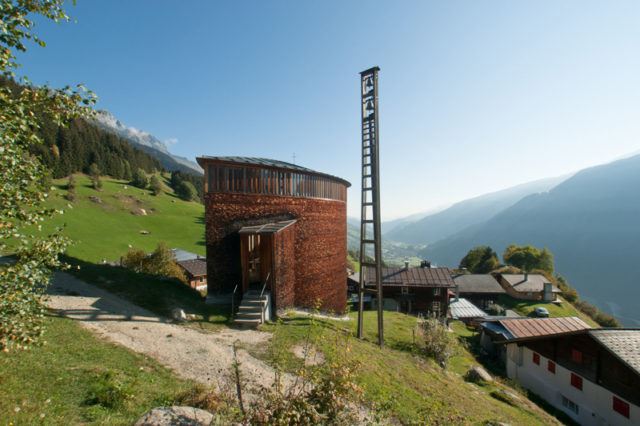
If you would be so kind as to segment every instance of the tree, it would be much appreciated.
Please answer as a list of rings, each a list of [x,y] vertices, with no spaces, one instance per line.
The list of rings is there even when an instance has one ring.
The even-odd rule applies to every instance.
[[[43,177],[47,172],[43,164],[31,151],[33,147],[42,146],[39,117],[45,116],[58,126],[63,126],[75,117],[91,115],[90,107],[96,98],[81,86],[58,89],[30,86],[25,77],[22,87],[0,86],[0,195],[0,253],[15,253],[15,262],[0,265],[0,350],[6,351],[25,348],[38,341],[43,331],[43,318],[45,310],[43,297],[52,269],[66,266],[57,257],[69,243],[59,229],[48,235],[43,235],[36,226],[58,211],[44,209],[42,205],[47,196],[48,189],[43,186]],[[0,76],[13,77],[14,71],[19,65],[16,61],[17,52],[27,52],[27,41],[32,41],[42,46],[46,45],[32,31],[37,16],[57,22],[69,20],[63,9],[63,0],[0,0]]]
[[[177,195],[182,199],[188,201],[193,201],[198,200],[198,196],[197,191],[192,183],[187,181],[181,181],[175,190]]]
[[[99,191],[102,187],[102,183],[100,177],[100,170],[98,167],[96,163],[92,163],[89,168],[89,173],[92,183],[93,188]]]
[[[122,259],[122,266],[133,270],[140,273],[144,273],[177,279],[186,283],[186,278],[182,268],[178,265],[172,252],[164,242],[161,242],[151,254],[147,255],[143,250],[135,249],[130,249]]]
[[[546,272],[550,275],[553,275],[554,269],[553,255],[549,250],[545,248],[541,250],[530,245],[522,246],[514,245],[512,244],[506,248],[503,254],[504,262],[508,265],[514,266],[522,270],[527,273],[535,269],[538,269]]]
[[[75,201],[77,197],[76,190],[76,182],[75,177],[72,173],[68,178],[66,199],[69,201],[73,202]]]
[[[466,268],[469,272],[477,274],[485,274],[490,272],[499,267],[499,260],[494,250],[488,246],[477,246],[469,251],[460,262],[459,268]]]
[[[148,186],[149,183],[148,178],[144,170],[143,170],[139,168],[133,174],[131,184],[139,188],[144,189]]]
[[[123,160],[123,179],[129,181],[132,179],[132,175],[130,163],[127,160]]]
[[[162,193],[162,184],[160,180],[157,175],[153,175],[150,180],[150,188],[153,194],[157,196],[158,195]]]

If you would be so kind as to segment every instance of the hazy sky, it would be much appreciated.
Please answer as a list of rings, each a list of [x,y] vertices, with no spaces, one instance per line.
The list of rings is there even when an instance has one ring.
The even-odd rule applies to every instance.
[[[82,0],[68,10],[77,23],[39,25],[36,29],[49,45],[44,49],[34,47],[23,59],[23,72],[39,83],[48,82],[56,86],[82,81],[100,96],[99,108],[109,110],[124,122],[171,142],[171,152],[192,158],[200,154],[259,156],[291,161],[295,151],[296,163],[351,180],[349,212],[356,215],[359,208],[360,139],[358,71],[380,65],[380,113],[382,209],[384,219],[406,215],[540,178],[559,175],[619,157],[640,148],[640,1],[393,1],[254,1]]]

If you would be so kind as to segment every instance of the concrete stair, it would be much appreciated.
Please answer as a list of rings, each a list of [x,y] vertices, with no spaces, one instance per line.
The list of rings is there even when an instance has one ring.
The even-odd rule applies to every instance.
[[[268,302],[269,304],[270,296],[268,292],[265,292],[261,297],[259,292],[255,291],[249,291],[244,294],[233,322],[237,326],[256,327],[263,323],[265,318],[262,316],[268,314],[263,311]]]

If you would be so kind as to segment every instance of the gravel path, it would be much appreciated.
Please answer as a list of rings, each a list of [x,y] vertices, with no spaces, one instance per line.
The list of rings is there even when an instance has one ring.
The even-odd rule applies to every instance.
[[[65,273],[57,272],[49,289],[48,306],[59,314],[74,319],[103,338],[124,346],[134,351],[154,358],[174,371],[180,376],[212,386],[224,391],[230,389],[228,380],[234,359],[232,346],[234,342],[243,347],[266,345],[270,338],[271,334],[252,330],[227,329],[214,333],[208,333],[177,325],[129,302]],[[270,366],[252,356],[245,349],[238,349],[237,354],[242,374],[246,380],[249,395],[272,385],[275,376],[274,371]],[[282,379],[285,385],[293,383],[293,376],[287,376]]]

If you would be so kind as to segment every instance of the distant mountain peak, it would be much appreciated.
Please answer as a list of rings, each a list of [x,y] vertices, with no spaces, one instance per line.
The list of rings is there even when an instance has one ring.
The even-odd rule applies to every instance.
[[[168,156],[177,163],[202,175],[202,170],[198,164],[186,158],[179,156],[170,153],[166,143],[149,133],[131,126],[127,126],[110,112],[105,110],[99,110],[94,120],[97,125],[122,137],[134,144],[143,147],[147,147],[146,151],[163,161]],[[163,155],[154,154],[154,150],[158,152]]]

